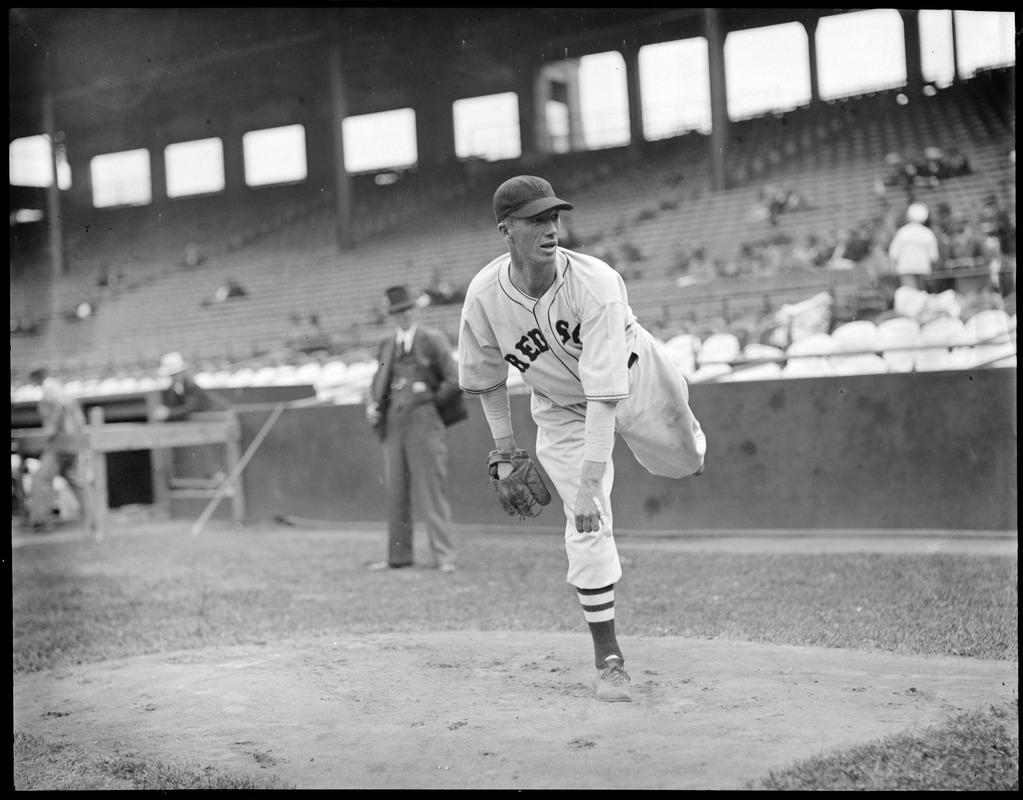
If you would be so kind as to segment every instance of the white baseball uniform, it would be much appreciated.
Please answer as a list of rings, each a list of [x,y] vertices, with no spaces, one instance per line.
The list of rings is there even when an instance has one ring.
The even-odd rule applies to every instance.
[[[562,500],[567,521],[565,532],[569,584],[579,588],[600,588],[617,582],[622,574],[614,538],[599,532],[576,532],[573,505],[581,482],[587,401],[616,401],[615,432],[627,443],[639,463],[654,475],[679,478],[695,473],[703,463],[706,447],[705,435],[690,408],[688,385],[661,343],[639,324],[629,305],[625,284],[619,273],[599,259],[559,247],[555,281],[539,300],[520,291],[510,280],[511,257],[506,254],[489,263],[470,281],[462,310],[459,339],[459,382],[465,393],[481,394],[505,388],[510,369],[518,370],[531,392],[531,413],[538,427],[536,453]],[[610,501],[614,475],[613,459],[608,460],[603,479],[604,496]],[[608,523],[613,529],[613,509],[605,507]]]

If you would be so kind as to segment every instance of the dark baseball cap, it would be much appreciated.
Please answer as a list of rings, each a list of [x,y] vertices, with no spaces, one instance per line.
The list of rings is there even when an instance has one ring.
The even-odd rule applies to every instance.
[[[574,208],[572,204],[557,198],[550,183],[542,178],[531,176],[516,176],[506,181],[499,186],[493,198],[494,213],[498,222],[507,217],[528,218],[555,208],[570,210]]]

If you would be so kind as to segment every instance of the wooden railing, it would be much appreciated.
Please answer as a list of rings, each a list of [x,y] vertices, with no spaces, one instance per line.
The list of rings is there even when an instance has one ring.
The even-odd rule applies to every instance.
[[[232,476],[241,458],[241,428],[237,417],[233,412],[211,413],[200,419],[162,423],[134,422],[104,424],[102,407],[93,407],[89,413],[89,424],[80,436],[64,436],[56,443],[61,451],[78,454],[82,460],[87,480],[88,501],[83,512],[85,525],[100,539],[104,537],[108,516],[107,453],[146,450],[154,451],[153,478],[156,505],[167,505],[173,498],[204,498],[231,497],[233,522],[241,524],[245,517],[245,500],[242,482],[238,479],[227,483],[227,478],[208,480],[184,479],[171,475],[168,468],[169,459],[165,458],[172,448],[208,445],[222,445],[224,449],[224,476]],[[37,453],[42,451],[46,443],[42,429],[12,429],[11,437],[22,453]]]

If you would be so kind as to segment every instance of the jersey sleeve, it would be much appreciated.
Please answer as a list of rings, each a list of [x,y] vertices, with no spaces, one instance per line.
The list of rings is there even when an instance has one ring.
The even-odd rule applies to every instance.
[[[589,315],[583,319],[581,333],[583,345],[579,363],[579,374],[586,400],[612,401],[629,397],[628,354],[626,344],[626,316],[624,303],[620,301],[602,303]]]
[[[462,312],[459,336],[459,386],[468,394],[481,394],[506,384],[508,376],[508,364],[504,359],[496,341],[496,337],[486,317],[479,309],[476,303],[467,303]]]

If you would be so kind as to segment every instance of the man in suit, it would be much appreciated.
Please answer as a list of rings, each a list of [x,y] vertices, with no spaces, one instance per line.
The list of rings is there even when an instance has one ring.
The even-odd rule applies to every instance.
[[[188,419],[193,413],[212,411],[230,410],[231,404],[215,392],[209,392],[198,386],[187,363],[180,353],[175,352],[163,355],[159,369],[159,376],[168,382],[160,392],[159,403],[152,411],[152,421],[176,421]]]
[[[466,417],[452,349],[443,331],[418,324],[418,307],[404,285],[387,288],[384,300],[385,309],[396,329],[381,340],[377,355],[379,367],[372,383],[366,417],[383,443],[384,474],[387,491],[388,559],[370,564],[369,568],[377,571],[413,566],[413,535],[412,500],[414,492],[418,508],[424,514],[430,547],[437,566],[446,573],[456,570],[456,552],[451,535],[452,521],[447,492],[447,452],[446,427]]]
[[[179,352],[172,352],[162,356],[158,374],[166,383],[159,393],[159,402],[152,408],[151,420],[155,422],[170,422],[187,421],[197,414],[230,410],[232,406],[228,400],[215,391],[204,389],[196,383],[192,368]],[[174,448],[167,453],[165,467],[171,480],[189,477],[210,480],[221,478],[225,472],[221,445],[200,445],[183,448]]]

